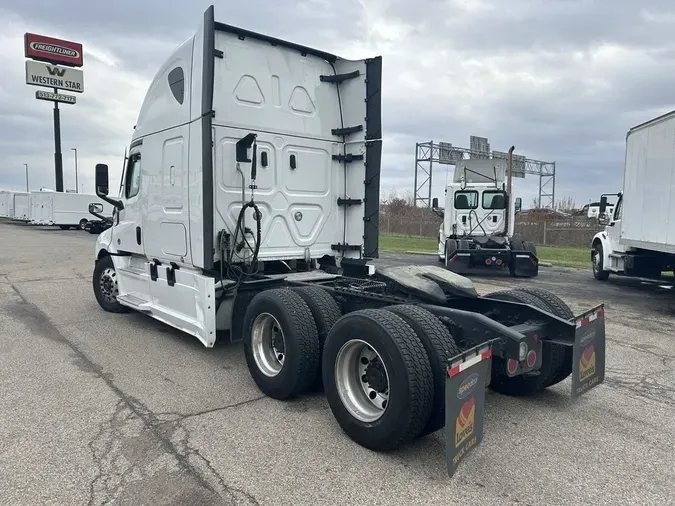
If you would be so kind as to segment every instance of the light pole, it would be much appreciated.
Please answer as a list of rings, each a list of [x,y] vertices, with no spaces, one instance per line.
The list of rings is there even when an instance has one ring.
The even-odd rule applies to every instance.
[[[28,193],[29,191],[29,181],[28,164],[26,163],[24,163],[26,174],[26,189]]]
[[[75,148],[71,148],[71,150],[73,150],[75,154],[75,167],[76,187],[76,193],[79,193],[78,175],[77,164],[77,149]]]

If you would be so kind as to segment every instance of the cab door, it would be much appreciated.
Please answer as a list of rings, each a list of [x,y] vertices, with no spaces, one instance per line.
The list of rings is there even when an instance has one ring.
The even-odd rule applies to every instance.
[[[121,198],[125,207],[117,212],[112,231],[113,242],[118,251],[139,254],[144,254],[142,227],[141,187],[142,183],[142,166],[141,145],[131,149],[127,162]]]

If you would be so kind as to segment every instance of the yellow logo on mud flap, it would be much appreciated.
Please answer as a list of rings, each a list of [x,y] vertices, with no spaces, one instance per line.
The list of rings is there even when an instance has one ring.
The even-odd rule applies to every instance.
[[[475,415],[475,398],[473,396],[464,402],[457,418],[456,423],[455,446],[457,447],[461,445],[467,438],[473,434]]]
[[[580,359],[579,366],[579,380],[583,381],[587,379],[592,376],[595,372],[596,355],[595,354],[594,346],[590,345],[584,350]]]

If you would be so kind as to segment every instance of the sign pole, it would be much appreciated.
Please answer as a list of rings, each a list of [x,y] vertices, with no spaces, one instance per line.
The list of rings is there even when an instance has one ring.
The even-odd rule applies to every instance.
[[[63,192],[63,171],[61,147],[60,117],[60,113],[57,101],[54,101],[54,108],[53,112],[54,126],[55,152],[55,168],[56,190],[58,192]],[[55,87],[54,93],[58,93],[58,91]]]

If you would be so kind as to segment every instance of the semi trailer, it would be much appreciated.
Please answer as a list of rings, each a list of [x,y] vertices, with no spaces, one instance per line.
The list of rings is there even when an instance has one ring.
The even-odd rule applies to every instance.
[[[95,195],[65,192],[43,191],[31,191],[31,209],[30,224],[37,225],[58,226],[62,229],[78,228],[84,230],[91,217],[89,210],[89,204],[93,202],[99,203],[108,213],[112,213],[112,206]]]
[[[502,159],[468,159],[457,161],[452,182],[445,188],[445,208],[439,209],[437,197],[432,200],[432,208],[442,219],[438,236],[438,259],[450,270],[457,273],[467,273],[474,269],[508,269],[512,276],[533,277],[538,275],[538,261],[535,243],[514,233],[515,213],[521,209],[521,198],[512,199],[507,187],[507,161]]]
[[[26,192],[16,192],[13,196],[13,208],[12,219],[19,221],[29,221],[30,217],[30,193]]]
[[[482,440],[486,386],[508,395],[529,395],[570,379],[572,398],[584,394],[604,381],[605,361],[604,305],[599,305],[575,316],[563,301],[548,291],[527,287],[479,296],[469,279],[438,266],[377,266],[379,194],[382,137],[381,118],[382,57],[348,60],[329,53],[215,21],[213,5],[207,9],[196,33],[172,53],[155,75],[139,113],[124,164],[119,194],[111,197],[107,164],[96,165],[96,194],[114,206],[112,226],[98,236],[94,252],[93,293],[102,309],[113,313],[139,311],[196,337],[208,349],[220,338],[242,343],[248,370],[258,388],[269,397],[283,401],[317,389],[324,392],[334,418],[347,436],[362,446],[378,451],[390,450],[444,428],[449,475]]]
[[[675,163],[675,110],[631,128],[626,135],[623,189],[615,194],[600,196],[600,223],[606,226],[592,238],[590,255],[595,279],[606,281],[611,274],[622,276],[659,279],[663,272],[675,272],[675,222],[671,223],[668,218],[675,209],[675,187],[672,183],[672,174]]]

